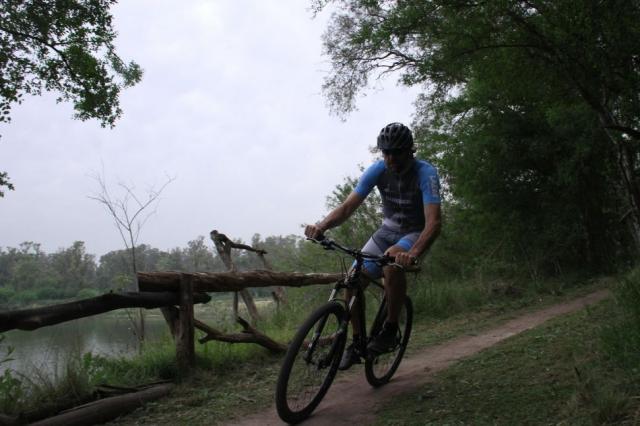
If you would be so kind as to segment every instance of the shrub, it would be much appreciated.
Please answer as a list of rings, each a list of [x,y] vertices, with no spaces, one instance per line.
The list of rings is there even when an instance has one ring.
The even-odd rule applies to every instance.
[[[61,299],[65,297],[65,293],[64,290],[59,289],[52,287],[47,286],[39,289],[36,291],[38,299]]]
[[[98,290],[90,288],[84,288],[79,291],[76,295],[76,297],[80,299],[91,298],[99,296],[101,294]]]
[[[611,358],[615,359],[623,368],[631,369],[636,368],[640,363],[640,267],[637,267],[622,278],[613,290],[616,302],[611,323],[602,329],[602,336],[605,349]]]
[[[38,300],[38,293],[34,290],[25,290],[17,293],[11,298],[10,302],[14,304],[21,305],[26,305]]]
[[[2,305],[6,304],[14,297],[15,293],[15,291],[10,287],[0,287],[0,305]]]

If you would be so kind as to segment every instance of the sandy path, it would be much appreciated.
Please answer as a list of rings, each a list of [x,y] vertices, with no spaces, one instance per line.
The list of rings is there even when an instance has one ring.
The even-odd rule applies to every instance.
[[[610,293],[606,290],[601,290],[571,301],[556,305],[515,318],[497,327],[473,336],[463,336],[412,354],[410,358],[404,359],[398,371],[390,383],[380,388],[374,389],[366,381],[364,374],[354,374],[337,378],[328,393],[310,418],[303,423],[306,425],[356,425],[371,424],[375,419],[376,408],[391,397],[416,390],[431,380],[434,373],[441,371],[460,359],[470,356],[499,342],[524,331],[535,327],[552,318],[575,311],[606,298]],[[278,417],[274,406],[268,410],[242,419],[237,425],[280,425],[284,424]]]

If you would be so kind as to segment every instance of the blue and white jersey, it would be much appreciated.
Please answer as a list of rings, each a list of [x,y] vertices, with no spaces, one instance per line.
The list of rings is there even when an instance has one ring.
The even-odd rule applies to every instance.
[[[383,225],[394,231],[405,233],[420,231],[425,227],[424,204],[440,204],[440,185],[436,168],[427,161],[414,159],[412,165],[404,172],[400,174],[387,169],[383,160],[378,161],[365,170],[354,191],[364,199],[376,185],[383,201],[383,212],[384,218]]]

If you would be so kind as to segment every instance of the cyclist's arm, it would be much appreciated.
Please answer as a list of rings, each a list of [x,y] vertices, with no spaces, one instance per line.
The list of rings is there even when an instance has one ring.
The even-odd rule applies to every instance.
[[[432,203],[424,204],[425,226],[418,238],[410,250],[406,252],[396,246],[397,250],[387,253],[394,256],[397,263],[403,266],[409,266],[413,264],[417,258],[418,258],[428,250],[439,235],[441,228],[441,213],[440,204]]]
[[[441,211],[440,204],[430,203],[425,205],[424,204],[425,226],[415,243],[409,251],[409,255],[415,258],[419,257],[429,249],[440,233],[441,229]]]
[[[324,232],[341,224],[349,218],[357,208],[361,205],[365,198],[355,192],[352,192],[343,203],[330,212],[323,220],[314,225],[307,225],[305,229],[305,235],[310,238],[317,238],[324,234]]]

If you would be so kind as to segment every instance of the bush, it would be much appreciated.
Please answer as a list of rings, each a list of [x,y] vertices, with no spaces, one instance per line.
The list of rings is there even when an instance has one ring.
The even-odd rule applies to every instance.
[[[98,290],[90,288],[84,288],[79,291],[76,295],[77,298],[82,299],[91,298],[99,296],[101,294]]]
[[[610,357],[614,359],[625,369],[633,369],[640,365],[640,266],[636,268],[624,276],[613,290],[616,302],[613,313],[614,317],[609,325],[603,328],[602,335],[605,349]]]
[[[21,401],[23,397],[23,384],[19,379],[15,377],[11,370],[7,369],[0,376],[0,412],[6,414],[13,414],[14,411],[17,404],[16,403]]]
[[[11,298],[10,302],[14,304],[21,305],[26,305],[38,300],[38,293],[34,290],[25,290],[17,293]]]
[[[65,298],[65,294],[64,290],[59,289],[52,287],[43,287],[36,291],[38,299],[42,300],[43,299],[60,299]]]
[[[0,287],[0,305],[2,305],[6,304],[15,296],[15,292],[13,288],[7,287]]]

